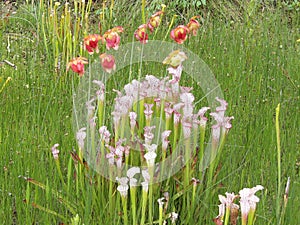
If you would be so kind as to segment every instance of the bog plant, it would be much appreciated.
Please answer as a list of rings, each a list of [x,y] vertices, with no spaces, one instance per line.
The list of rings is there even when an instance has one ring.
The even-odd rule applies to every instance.
[[[120,212],[121,224],[164,224],[169,220],[173,225],[179,220],[188,223],[193,220],[193,213],[199,209],[198,196],[202,195],[205,201],[210,201],[213,191],[207,191],[203,196],[204,190],[213,186],[220,158],[233,118],[225,115],[228,104],[224,99],[216,98],[219,106],[211,109],[206,106],[195,108],[195,98],[190,87],[181,86],[181,77],[187,55],[179,48],[168,55],[162,63],[167,66],[167,76],[161,77],[153,75],[147,75],[143,78],[129,80],[122,90],[109,90],[106,84],[106,79],[94,80],[92,74],[98,74],[91,65],[95,55],[99,55],[98,62],[106,74],[113,73],[117,67],[114,55],[103,52],[99,53],[99,45],[104,44],[107,50],[112,49],[117,51],[121,42],[122,33],[126,32],[122,27],[116,26],[101,34],[94,34],[86,35],[83,40],[83,49],[88,52],[89,57],[85,58],[81,56],[74,58],[67,63],[67,68],[78,74],[82,79],[88,79],[85,101],[81,110],[85,119],[85,126],[77,127],[76,136],[78,144],[78,151],[71,152],[71,157],[75,165],[75,177],[73,178],[71,160],[68,166],[68,173],[66,181],[60,167],[58,144],[52,146],[52,153],[61,182],[64,190],[69,193],[74,182],[76,196],[85,193],[84,201],[79,204],[85,208],[81,210],[73,203],[56,191],[50,191],[58,200],[64,204],[72,216],[67,218],[34,202],[33,206],[59,217],[74,224],[84,223],[88,224],[90,214],[95,206],[91,205],[92,198],[98,198],[101,209],[109,210],[108,217],[113,218]],[[240,191],[242,220],[241,224],[253,224],[255,208],[252,202],[258,202],[254,193],[263,187],[257,186],[255,190],[244,190]],[[196,16],[191,18],[187,25],[179,25],[170,31],[170,38],[179,44],[183,44],[187,39],[196,35],[200,25]],[[134,33],[136,40],[146,45],[150,34],[155,34],[164,13],[163,10],[152,15],[147,22],[139,26]],[[230,213],[227,209],[234,208],[235,212],[230,215],[237,215],[238,209],[232,201],[237,197],[233,194],[226,198],[220,196],[221,203],[219,216],[214,220],[216,224],[223,224],[223,217],[227,225]],[[106,92],[116,91],[117,96],[114,100],[112,113],[107,112]],[[33,179],[27,178],[29,182],[49,191],[49,187]],[[75,119],[79,109],[74,108]],[[88,65],[88,73],[84,70]],[[207,139],[211,133],[211,140]],[[28,195],[25,202],[29,202]],[[244,211],[250,207],[251,211]],[[226,215],[223,208],[226,207]],[[79,211],[84,211],[81,215]]]

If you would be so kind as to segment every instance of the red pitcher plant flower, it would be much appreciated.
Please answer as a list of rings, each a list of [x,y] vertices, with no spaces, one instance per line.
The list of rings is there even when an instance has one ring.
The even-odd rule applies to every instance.
[[[99,40],[103,39],[102,38],[100,35],[96,34],[92,34],[87,36],[84,38],[84,49],[88,51],[89,54],[93,54],[95,50],[97,54],[98,52],[99,54],[98,44]]]
[[[120,33],[124,31],[123,27],[119,26],[118,26],[109,30],[104,33],[103,38],[104,38],[106,42],[106,47],[108,51],[110,48],[114,48],[112,49],[116,50],[119,48],[120,40],[119,32]]]
[[[187,27],[183,25],[180,25],[178,26],[174,29],[172,30],[170,34],[171,38],[172,39],[178,43],[179,44],[183,44],[186,39],[187,39],[187,35],[189,32],[189,31],[188,27]]]
[[[101,65],[104,71],[108,73],[110,73],[116,69],[115,59],[114,56],[104,53],[100,55]]]
[[[141,24],[143,25],[140,25],[136,31],[134,33],[135,38],[139,41],[144,44],[148,42],[148,35],[146,31],[147,31],[147,25],[145,24]]]
[[[200,23],[195,19],[198,18],[199,18],[199,16],[195,16],[193,17],[192,17],[187,25],[187,28],[190,30],[188,31],[194,35],[192,36],[196,36],[197,34],[198,29],[200,28]]]
[[[68,71],[71,68],[74,72],[79,74],[80,77],[82,77],[84,73],[84,64],[88,64],[87,59],[83,57],[76,57],[78,58],[74,58],[68,63],[67,68]]]
[[[161,21],[161,16],[163,13],[163,11],[159,11],[157,12],[151,16],[147,24],[150,31],[153,32],[155,28],[157,28],[159,25]]]

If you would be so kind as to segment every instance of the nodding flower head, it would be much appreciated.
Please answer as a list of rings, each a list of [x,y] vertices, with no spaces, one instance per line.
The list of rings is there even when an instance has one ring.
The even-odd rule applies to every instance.
[[[147,24],[143,24],[141,25],[140,25],[134,33],[135,38],[142,43],[145,44],[148,42],[147,26]]]
[[[153,30],[159,26],[161,20],[161,16],[163,13],[163,11],[159,11],[157,12],[151,16],[147,24],[149,29],[150,29],[151,32],[153,32]]]
[[[260,185],[258,185],[252,188],[245,188],[239,191],[242,217],[247,217],[250,211],[250,210],[255,211],[256,207],[256,203],[260,202],[259,201],[259,199],[255,194],[256,192],[260,190],[263,190],[264,187]]]
[[[81,78],[83,76],[85,71],[84,70],[84,65],[89,63],[88,62],[87,59],[83,57],[76,57],[78,58],[73,58],[67,65],[67,70],[71,69],[70,68],[74,71],[72,72],[78,73]]]
[[[109,30],[104,33],[103,37],[106,43],[106,47],[108,51],[110,48],[114,48],[112,49],[116,50],[119,48],[120,40],[119,32],[123,32],[123,27],[119,26],[116,27]]]
[[[174,29],[172,30],[170,34],[171,38],[172,39],[179,44],[183,44],[187,38],[187,36],[189,32],[189,31],[188,27],[187,27],[183,25],[180,25],[178,26]]]
[[[108,73],[110,73],[115,70],[116,70],[116,67],[115,60],[114,56],[104,53],[100,55],[101,65],[104,71]]]
[[[187,25],[187,28],[190,30],[188,31],[194,35],[192,36],[196,36],[197,34],[198,29],[200,28],[200,23],[195,19],[199,17],[200,16],[195,16],[193,17],[192,17]]]
[[[93,54],[94,52],[95,50],[97,54],[99,52],[98,45],[99,40],[103,39],[102,38],[100,35],[96,34],[92,34],[87,36],[84,38],[84,48],[89,54]]]
[[[185,53],[180,51],[181,50],[176,50],[172,52],[163,60],[163,64],[165,64],[169,65],[174,68],[176,68],[183,64],[181,63],[187,59],[187,57]],[[176,71],[173,70],[169,71],[171,74],[175,74],[175,72]]]

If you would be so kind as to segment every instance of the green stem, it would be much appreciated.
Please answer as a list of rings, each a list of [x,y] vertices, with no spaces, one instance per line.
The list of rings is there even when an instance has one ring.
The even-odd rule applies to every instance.
[[[144,25],[146,22],[145,14],[145,10],[146,0],[142,0],[142,20]]]
[[[277,171],[278,175],[277,179],[278,185],[277,190],[276,207],[276,216],[278,222],[279,220],[280,215],[280,211],[281,187],[281,155],[280,138],[280,129],[279,120],[280,106],[280,102],[277,106],[276,111],[276,130],[277,148]]]

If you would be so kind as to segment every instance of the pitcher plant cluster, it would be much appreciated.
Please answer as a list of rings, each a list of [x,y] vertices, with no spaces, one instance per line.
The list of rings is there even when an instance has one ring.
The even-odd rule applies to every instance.
[[[189,221],[193,216],[191,208],[197,207],[199,193],[206,187],[211,187],[215,176],[215,172],[220,160],[220,155],[230,128],[233,116],[225,116],[228,104],[225,100],[217,97],[218,107],[212,108],[205,106],[199,108],[195,107],[195,97],[192,92],[192,88],[181,85],[184,62],[189,57],[179,49],[170,53],[162,62],[166,66],[167,76],[159,77],[152,75],[146,75],[144,79],[138,80],[134,79],[124,86],[122,90],[108,90],[103,80],[89,80],[89,95],[85,102],[86,122],[84,127],[79,127],[76,136],[79,151],[71,154],[76,166],[76,185],[85,188],[84,181],[85,177],[89,177],[89,183],[94,184],[93,179],[98,179],[98,185],[108,189],[108,208],[111,213],[117,204],[122,210],[122,224],[164,224],[168,223],[175,224],[181,216],[182,221]],[[108,50],[112,49],[117,51],[121,43],[121,38],[124,31],[123,27],[117,26],[106,31],[102,34],[95,34],[87,35],[83,40],[84,50],[90,55],[99,54],[99,62],[104,72],[111,73],[116,70],[117,63],[113,55],[99,51],[99,45],[103,45]],[[262,190],[261,185],[253,189],[240,191],[242,219],[242,224],[252,224],[255,208],[258,198],[254,195],[257,190]],[[150,35],[155,33],[160,24],[164,13],[164,9],[150,16],[146,23],[139,26],[133,34],[137,41],[147,45]],[[200,25],[196,16],[190,19],[188,25],[180,25],[171,30],[170,38],[179,44],[183,44],[189,36],[196,36]],[[223,224],[223,217],[227,225],[229,216],[234,217],[239,207],[232,202],[239,196],[226,193],[226,197],[219,196],[221,202],[219,216],[214,219],[215,224]],[[89,59],[81,56],[71,60],[66,67],[81,76],[90,76],[93,72],[89,66],[89,74],[85,73],[85,66],[90,64]],[[66,184],[60,170],[58,143],[51,150],[64,186],[69,190],[69,180]],[[110,91],[115,91],[117,95],[113,102],[113,111],[108,115],[106,107],[106,93]],[[88,174],[91,169],[102,175],[97,178]],[[173,202],[180,198],[180,207]],[[74,214],[74,218],[79,219],[78,215]],[[207,140],[211,133],[211,141]],[[37,184],[31,178],[30,182]]]

